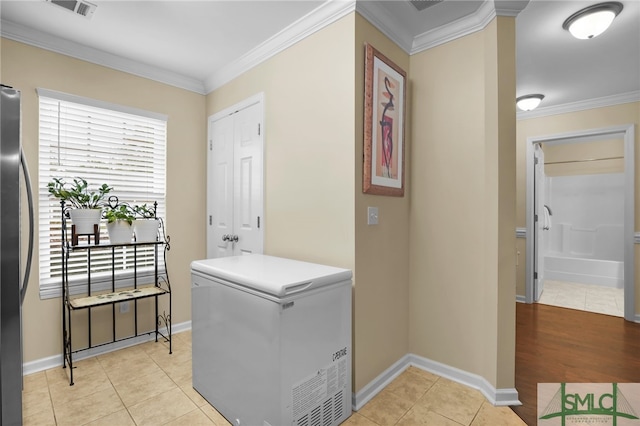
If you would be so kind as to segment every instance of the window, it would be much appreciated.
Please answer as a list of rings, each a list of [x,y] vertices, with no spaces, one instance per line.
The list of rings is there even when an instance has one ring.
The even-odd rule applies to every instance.
[[[114,188],[110,194],[118,197],[119,201],[133,205],[158,203],[157,215],[164,219],[166,207],[166,116],[38,88],[39,101],[39,219],[40,289],[41,299],[61,296],[62,261],[61,240],[61,217],[60,202],[49,195],[46,184],[54,178],[62,178],[69,183],[76,177],[85,178],[93,190],[105,182]],[[111,289],[111,250],[92,252],[92,290]],[[86,291],[86,252],[80,251],[71,253],[68,264],[70,293],[75,294]],[[133,248],[119,248],[116,257],[116,287],[132,286],[132,270]],[[139,277],[142,258],[146,267],[142,273],[153,276],[153,245],[137,251]],[[108,239],[104,222],[101,226],[101,241]]]

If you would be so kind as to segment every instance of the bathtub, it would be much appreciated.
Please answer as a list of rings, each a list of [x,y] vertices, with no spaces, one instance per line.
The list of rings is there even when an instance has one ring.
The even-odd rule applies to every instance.
[[[608,260],[604,260],[574,257],[566,257],[559,255],[545,255],[544,260],[544,276],[545,280],[565,281],[619,288],[623,288],[624,284],[624,262]]]
[[[577,227],[570,223],[556,223],[546,236],[548,240],[542,242],[547,245],[544,254],[544,278],[550,280],[565,281],[619,288],[624,288],[624,254],[623,235],[624,229],[622,225],[596,225],[589,227]]]

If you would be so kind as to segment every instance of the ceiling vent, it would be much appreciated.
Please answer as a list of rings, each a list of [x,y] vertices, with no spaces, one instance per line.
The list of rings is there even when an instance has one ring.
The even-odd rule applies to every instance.
[[[82,16],[88,19],[91,18],[97,6],[94,4],[86,1],[66,0],[46,0],[46,1],[63,8],[78,15]]]
[[[437,4],[443,1],[444,0],[410,0],[410,3],[419,11],[421,11]]]

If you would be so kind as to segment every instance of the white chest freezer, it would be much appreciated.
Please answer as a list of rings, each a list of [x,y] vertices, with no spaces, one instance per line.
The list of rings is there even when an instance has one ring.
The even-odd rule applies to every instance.
[[[194,261],[191,265],[192,287],[192,329],[193,387],[233,425],[266,426],[337,426],[351,415],[351,337],[351,270],[256,254],[240,256]]]

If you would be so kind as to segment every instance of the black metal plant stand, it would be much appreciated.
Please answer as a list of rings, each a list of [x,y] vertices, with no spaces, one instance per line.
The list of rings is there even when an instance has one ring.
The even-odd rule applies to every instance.
[[[86,243],[80,243],[73,227],[70,237],[67,232],[69,216],[69,207],[61,200],[62,266],[62,318],[63,340],[63,368],[70,367],[70,385],[74,385],[73,374],[73,356],[80,352],[145,335],[155,335],[156,343],[159,336],[168,342],[170,355],[172,351],[172,337],[171,314],[172,305],[171,288],[166,263],[166,256],[170,248],[169,237],[165,235],[164,224],[161,218],[155,217],[157,203],[154,204],[154,219],[160,219],[157,240],[152,242],[132,242],[124,244],[112,244],[99,240],[99,232],[94,227],[94,244],[90,244],[90,236]],[[110,341],[94,344],[92,337],[92,308],[111,304],[111,316],[112,336]],[[86,289],[82,294],[71,297],[69,289],[69,265],[70,255],[75,252],[86,252],[86,274],[82,279]],[[116,285],[116,276],[115,263],[117,250],[133,249],[133,286],[122,288]],[[111,257],[110,272],[111,270],[110,289],[95,290],[92,280],[92,258],[110,251]],[[134,334],[124,337],[116,337],[116,303],[132,300],[134,307],[133,317],[134,325]],[[87,310],[87,346],[75,349],[72,342],[72,311]],[[138,328],[138,300],[146,298],[154,298],[155,330],[141,332]],[[139,253],[149,246],[153,246],[153,282],[143,282],[138,266],[139,260]],[[162,296],[168,297],[169,312],[158,313],[158,299]],[[160,250],[164,251],[163,259],[160,263]]]

